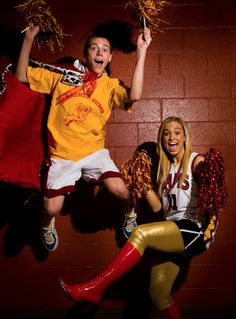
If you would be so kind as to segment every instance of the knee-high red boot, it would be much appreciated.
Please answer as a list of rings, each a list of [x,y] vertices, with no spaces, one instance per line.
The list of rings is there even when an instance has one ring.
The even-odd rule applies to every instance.
[[[161,311],[160,310],[161,316],[164,319],[181,319],[181,314],[179,308],[175,302],[171,305],[171,306]]]
[[[68,296],[75,301],[89,301],[96,304],[100,302],[104,289],[108,287],[111,283],[117,279],[125,273],[130,269],[140,260],[141,256],[139,252],[131,243],[127,242],[112,261],[99,275],[92,279],[86,282],[79,284],[72,285],[65,283],[60,277],[59,282],[61,286]]]

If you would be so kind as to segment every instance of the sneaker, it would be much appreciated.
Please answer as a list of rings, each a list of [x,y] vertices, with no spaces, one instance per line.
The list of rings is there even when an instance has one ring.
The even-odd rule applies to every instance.
[[[53,217],[49,226],[47,227],[42,227],[42,240],[45,247],[49,252],[52,251],[53,251],[57,248],[58,244],[58,237],[57,232],[55,226],[55,217]]]
[[[133,230],[137,225],[137,214],[135,213],[133,214],[132,215],[132,216],[125,214],[125,220],[123,226],[123,233],[126,239],[128,239],[130,236]]]

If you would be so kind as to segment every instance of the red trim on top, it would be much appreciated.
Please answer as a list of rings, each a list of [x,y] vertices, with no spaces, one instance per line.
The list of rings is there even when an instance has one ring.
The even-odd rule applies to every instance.
[[[48,198],[52,198],[57,196],[64,195],[67,193],[72,192],[75,190],[75,186],[74,185],[72,186],[66,186],[62,188],[58,189],[45,189],[44,191],[44,195]]]
[[[104,179],[109,178],[117,177],[122,178],[121,175],[121,173],[119,172],[108,171],[104,173],[99,177],[101,178],[97,179],[94,178],[89,181],[92,183],[99,183],[103,181]]]
[[[68,185],[70,186],[66,186],[59,189],[50,189],[44,188],[44,194],[47,198],[51,198],[62,195],[64,195],[67,193],[76,191],[75,190],[75,185]],[[102,174],[99,179],[92,179],[88,182],[96,184],[97,183],[101,183],[104,179],[108,178],[112,178],[117,177],[121,178],[121,176],[120,172],[117,172],[109,171]]]

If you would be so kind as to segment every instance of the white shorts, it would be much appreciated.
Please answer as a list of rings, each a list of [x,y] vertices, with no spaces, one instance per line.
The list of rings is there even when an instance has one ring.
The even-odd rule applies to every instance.
[[[69,160],[51,158],[50,163],[45,181],[44,193],[48,198],[53,197],[64,194],[69,192],[74,191],[75,184],[81,177],[88,182],[99,182],[108,177],[121,177],[118,169],[111,158],[108,149],[102,149],[76,162]]]

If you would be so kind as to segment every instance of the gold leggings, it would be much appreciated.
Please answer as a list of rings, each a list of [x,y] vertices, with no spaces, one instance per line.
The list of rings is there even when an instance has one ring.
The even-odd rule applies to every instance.
[[[134,229],[128,241],[137,248],[141,255],[143,255],[145,249],[150,248],[155,249],[161,252],[183,254],[184,250],[184,244],[181,233],[175,223],[171,221],[162,221],[164,222],[159,222],[141,225]],[[173,284],[179,272],[179,266],[178,266],[172,262],[166,262],[152,267],[151,274],[150,291],[150,295],[154,303],[158,309],[162,310],[169,307],[173,302],[173,301],[170,295]]]
[[[163,310],[171,306],[173,302],[171,295],[172,288],[175,280],[179,272],[179,266],[178,266],[172,262],[166,262],[152,267],[151,271],[150,290],[149,289],[151,299],[155,305],[159,310]]]

